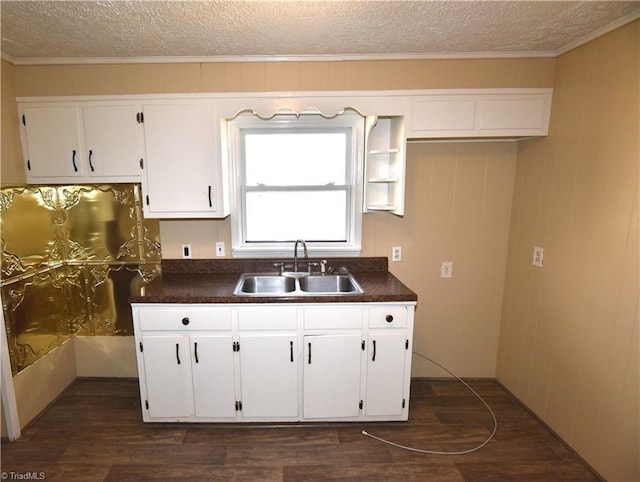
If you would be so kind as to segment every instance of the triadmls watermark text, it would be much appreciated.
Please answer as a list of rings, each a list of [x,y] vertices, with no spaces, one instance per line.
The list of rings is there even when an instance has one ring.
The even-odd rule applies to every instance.
[[[45,480],[46,476],[45,472],[35,472],[37,471],[29,472],[20,472],[8,471],[4,471],[0,473],[0,479],[5,480]]]

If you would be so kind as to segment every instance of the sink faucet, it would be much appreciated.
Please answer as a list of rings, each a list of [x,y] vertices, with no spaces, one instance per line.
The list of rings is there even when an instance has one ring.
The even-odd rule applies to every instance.
[[[294,250],[293,266],[293,270],[294,272],[298,272],[298,247],[299,243],[301,243],[303,247],[304,258],[308,261],[308,251],[307,246],[305,241],[300,239],[295,241]]]

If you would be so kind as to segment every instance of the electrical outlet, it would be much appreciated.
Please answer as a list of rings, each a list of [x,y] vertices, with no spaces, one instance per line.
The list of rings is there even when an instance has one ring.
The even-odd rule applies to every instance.
[[[402,248],[398,246],[392,248],[391,262],[398,262],[402,260]]]
[[[452,278],[453,262],[451,261],[443,261],[441,264],[441,278]]]
[[[215,245],[215,253],[217,257],[224,257],[225,255],[225,243],[223,242],[216,242]]]
[[[191,248],[190,244],[183,244],[182,247],[182,258],[186,259],[192,257],[191,252]]]
[[[532,264],[537,267],[542,267],[543,265],[544,252],[543,248],[535,246],[534,245],[533,253],[533,257]]]

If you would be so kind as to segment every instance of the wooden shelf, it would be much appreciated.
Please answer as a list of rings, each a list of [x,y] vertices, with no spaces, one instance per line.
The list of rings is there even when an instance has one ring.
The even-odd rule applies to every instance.
[[[400,152],[400,149],[396,148],[389,148],[391,149],[375,150],[371,150],[369,151],[369,155],[381,155],[394,154]]]
[[[397,206],[393,205],[369,205],[368,204],[367,209],[371,211],[385,211],[385,212],[389,211],[393,211],[397,209]]]

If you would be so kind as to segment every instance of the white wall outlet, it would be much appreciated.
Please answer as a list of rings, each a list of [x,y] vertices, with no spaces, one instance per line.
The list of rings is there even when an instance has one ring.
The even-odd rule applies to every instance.
[[[533,258],[532,263],[534,266],[541,267],[543,266],[544,250],[540,247],[534,246],[533,253]]]
[[[182,247],[182,258],[186,259],[191,258],[192,258],[191,245],[189,244],[183,244]]]
[[[226,253],[225,252],[225,243],[223,242],[216,242],[215,245],[215,253],[217,257],[224,257]]]
[[[452,278],[453,262],[451,261],[443,261],[441,264],[441,272],[440,274],[441,278]]]
[[[395,246],[397,247],[392,247],[391,251],[392,251],[391,257],[391,261],[394,262],[398,262],[402,260],[402,248],[399,246]]]

